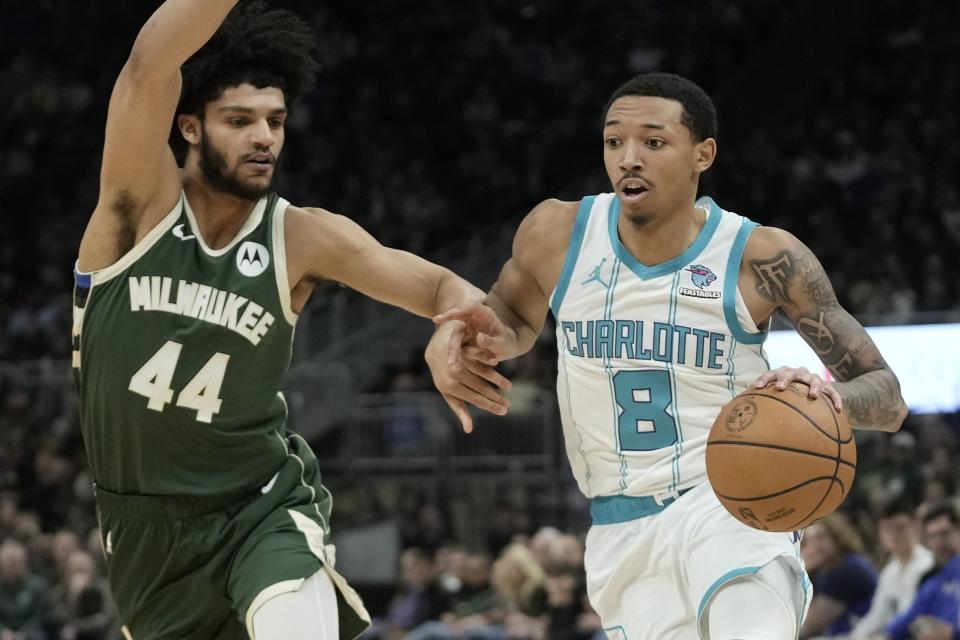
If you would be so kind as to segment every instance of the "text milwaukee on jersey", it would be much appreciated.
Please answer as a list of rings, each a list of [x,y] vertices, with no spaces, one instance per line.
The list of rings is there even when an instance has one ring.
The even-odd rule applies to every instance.
[[[257,346],[274,321],[274,316],[255,302],[237,294],[220,290],[207,285],[179,280],[176,289],[176,299],[172,301],[173,281],[171,277],[154,276],[128,277],[131,311],[159,311],[193,318],[224,327],[241,335]]]

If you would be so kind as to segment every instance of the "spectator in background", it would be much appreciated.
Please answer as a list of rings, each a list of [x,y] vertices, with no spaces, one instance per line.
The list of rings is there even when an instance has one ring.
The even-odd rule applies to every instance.
[[[837,637],[848,633],[856,623],[869,609],[876,585],[877,578],[875,569],[863,555],[863,545],[860,536],[841,512],[835,512],[807,528],[804,533],[801,550],[813,587],[814,594],[809,611],[801,629],[800,638],[809,638],[818,636]]]
[[[878,524],[880,542],[886,552],[890,553],[890,559],[881,571],[870,609],[850,633],[850,640],[864,640],[883,629],[895,616],[907,610],[914,598],[920,579],[934,564],[933,554],[919,543],[920,533],[914,506],[911,502],[902,499],[891,502],[883,511]]]
[[[491,570],[490,557],[484,553],[467,553],[463,559],[458,577],[462,587],[457,594],[451,598],[449,610],[440,615],[438,620],[429,621],[413,630],[406,636],[407,640],[499,640],[506,636],[502,626],[503,610],[499,599],[490,584]]]
[[[585,611],[586,592],[583,569],[574,564],[564,562],[551,565],[546,568],[544,585],[547,595],[548,621],[546,635],[550,640],[587,640],[593,637],[600,628],[600,619],[590,611]]]
[[[26,548],[17,541],[9,538],[0,545],[0,640],[48,640],[45,628],[49,618],[50,610],[45,582],[28,571]]]
[[[403,637],[407,633],[425,622],[438,619],[448,608],[448,599],[436,582],[436,572],[432,558],[429,553],[420,548],[414,547],[405,550],[400,557],[401,580],[401,590],[390,606],[383,619],[375,620],[373,626],[363,637],[368,639],[387,640]]]
[[[905,640],[912,637],[916,640],[953,640],[960,637],[960,554],[960,519],[954,506],[947,503],[932,508],[923,516],[923,532],[926,543],[933,553],[935,566],[929,577],[923,580],[915,598],[908,610],[897,616],[886,628],[884,632],[873,637],[879,639]]]
[[[492,581],[497,593],[511,610],[527,616],[535,617],[543,614],[546,609],[546,598],[544,570],[528,547],[522,544],[514,543],[505,548],[494,564]]]
[[[108,584],[98,576],[97,567],[93,557],[86,550],[76,549],[70,553],[62,567],[60,582],[54,590],[54,604],[57,623],[61,630],[61,640],[104,640],[112,630],[114,623],[113,607],[110,602]]]

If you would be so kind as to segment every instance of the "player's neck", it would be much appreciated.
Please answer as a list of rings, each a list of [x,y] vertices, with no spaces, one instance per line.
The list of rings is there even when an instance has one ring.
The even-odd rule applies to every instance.
[[[665,262],[682,254],[693,242],[705,224],[706,216],[702,210],[691,203],[684,205],[673,211],[660,213],[649,218],[642,224],[633,223],[628,214],[621,212],[618,221],[618,234],[621,242],[631,255],[644,265],[652,266]]]
[[[256,204],[252,201],[238,198],[213,189],[202,177],[185,170],[183,174],[183,189],[195,217],[198,228],[207,246],[214,250],[224,247],[234,239]]]

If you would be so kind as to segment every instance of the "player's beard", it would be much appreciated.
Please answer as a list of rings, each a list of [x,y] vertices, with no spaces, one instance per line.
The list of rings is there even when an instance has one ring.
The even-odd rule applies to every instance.
[[[239,179],[235,173],[230,173],[225,155],[221,153],[210,143],[206,135],[202,135],[199,147],[199,167],[206,182],[214,189],[243,200],[256,201],[266,195],[272,190],[273,182],[276,176],[277,164],[273,165],[274,169],[268,183],[262,187],[246,183]]]
[[[640,229],[647,225],[652,219],[651,214],[629,211],[623,208],[622,214],[627,221],[636,229]]]

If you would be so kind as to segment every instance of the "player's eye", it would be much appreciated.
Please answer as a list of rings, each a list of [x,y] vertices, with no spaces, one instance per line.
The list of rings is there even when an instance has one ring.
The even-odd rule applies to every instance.
[[[244,118],[232,118],[227,121],[232,126],[236,127],[240,127],[247,123]]]
[[[621,143],[618,139],[614,138],[609,138],[605,141],[605,145],[610,149],[615,149],[619,147]]]
[[[275,129],[280,129],[283,125],[283,121],[279,119],[273,119],[269,121],[270,126]]]
[[[653,149],[658,149],[665,145],[665,141],[661,139],[657,138],[652,138],[647,141],[647,146]]]

